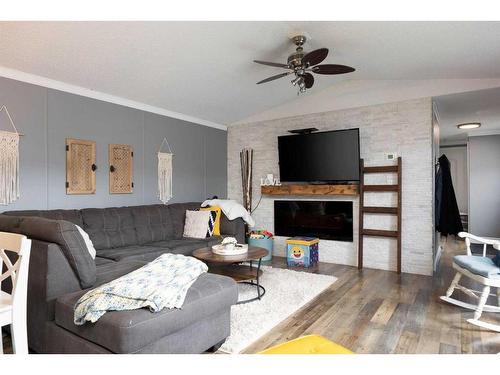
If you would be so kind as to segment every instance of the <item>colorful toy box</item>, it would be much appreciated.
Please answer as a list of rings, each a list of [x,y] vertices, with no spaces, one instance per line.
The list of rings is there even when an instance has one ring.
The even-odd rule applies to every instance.
[[[294,237],[286,240],[287,248],[287,262],[288,266],[300,266],[309,267],[317,264],[319,257],[319,239],[311,237]]]
[[[249,246],[252,246],[264,248],[268,250],[268,255],[262,258],[262,261],[271,261],[273,252],[273,245],[274,241],[272,233],[265,230],[254,230],[249,233],[247,240]]]

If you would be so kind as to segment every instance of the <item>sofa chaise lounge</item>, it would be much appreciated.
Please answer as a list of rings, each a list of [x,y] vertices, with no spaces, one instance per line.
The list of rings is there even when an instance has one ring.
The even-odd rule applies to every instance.
[[[72,322],[75,302],[88,290],[115,279],[140,267],[166,252],[190,255],[195,249],[220,242],[220,236],[199,240],[182,237],[186,210],[200,208],[200,203],[180,203],[168,205],[155,205],[113,208],[92,208],[76,210],[18,211],[6,212],[0,216],[0,231],[22,233],[33,239],[30,263],[28,285],[28,337],[30,349],[39,353],[199,353],[216,348],[230,335],[230,307],[237,302],[238,294],[236,282],[229,278],[209,273],[201,275],[189,289],[182,309],[166,309],[157,313],[151,313],[146,309],[108,312],[96,322],[78,326]],[[244,242],[244,222],[240,219],[230,221],[224,216],[221,221],[221,236],[233,236]],[[88,233],[97,251],[95,260],[90,256],[74,223]]]

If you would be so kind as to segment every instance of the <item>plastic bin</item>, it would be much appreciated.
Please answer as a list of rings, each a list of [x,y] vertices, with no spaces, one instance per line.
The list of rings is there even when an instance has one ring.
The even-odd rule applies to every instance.
[[[269,238],[257,239],[248,238],[247,241],[248,241],[248,245],[251,246],[259,247],[267,249],[269,253],[266,257],[262,258],[262,261],[268,261],[272,260],[273,247],[273,243],[274,239],[273,238]]]

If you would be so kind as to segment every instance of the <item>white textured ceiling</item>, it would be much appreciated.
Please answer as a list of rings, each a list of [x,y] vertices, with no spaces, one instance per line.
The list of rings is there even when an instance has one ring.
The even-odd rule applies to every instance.
[[[257,86],[256,81],[281,72],[281,69],[254,64],[253,59],[284,62],[293,48],[287,37],[303,31],[312,37],[305,50],[323,47],[331,48],[326,63],[347,64],[358,69],[355,73],[343,76],[316,76],[316,84],[311,93],[334,85],[341,80],[373,80],[463,78],[500,78],[499,22],[0,22],[0,66],[6,67],[133,100],[221,124],[229,124],[295,99],[297,90],[291,86],[288,78]]]
[[[437,106],[439,116],[440,136],[441,140],[447,143],[451,143],[459,141],[464,141],[468,136],[494,134],[500,134],[500,88],[490,89],[435,97],[434,100]],[[457,128],[457,125],[465,122],[480,122],[482,127],[472,130],[462,130]]]

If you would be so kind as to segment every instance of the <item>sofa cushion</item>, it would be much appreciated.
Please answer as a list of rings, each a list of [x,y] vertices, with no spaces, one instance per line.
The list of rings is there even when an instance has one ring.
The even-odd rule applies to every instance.
[[[151,261],[155,259],[163,253],[172,252],[164,246],[146,245],[134,245],[125,247],[109,249],[99,250],[98,254],[100,257],[110,259],[116,261],[120,261],[126,259],[130,259],[146,261]]]
[[[221,237],[216,236],[203,239],[191,239],[187,238],[179,239],[171,239],[157,242],[149,244],[151,246],[167,248],[169,249],[168,252],[176,254],[191,255],[194,250],[205,247],[214,245],[221,242]]]
[[[112,264],[116,262],[110,259],[104,258],[97,256],[96,257],[94,260],[96,264],[97,269],[102,265],[111,263]]]
[[[31,210],[9,211],[3,214],[14,216],[21,216],[25,217],[28,216],[41,217],[54,220],[63,220],[71,222],[82,227],[83,225],[83,221],[82,216],[80,210],[72,209],[66,210],[58,209],[53,210]]]
[[[107,262],[99,261],[100,264],[97,268],[96,273],[97,276],[95,285],[96,287],[116,279],[137,269],[148,263],[143,261],[129,260],[125,260],[118,262],[106,259]],[[99,257],[95,258],[99,260]]]
[[[74,224],[63,220],[53,220],[40,217],[25,217],[20,220],[19,232],[24,234],[30,238],[58,244],[71,267],[77,276],[83,289],[94,285],[96,278],[96,266],[86,247],[84,240]]]
[[[212,274],[202,274],[193,284],[188,291],[182,309],[165,309],[154,314],[147,309],[108,312],[95,323],[87,323],[82,326],[76,326],[73,322],[74,306],[77,301],[86,291],[82,291],[59,297],[56,303],[56,324],[92,342],[102,346],[116,353],[133,353],[154,342],[217,312],[226,310],[237,301],[238,291],[236,283],[231,278]]]
[[[122,247],[132,245],[136,245],[138,242],[134,225],[134,221],[131,207],[113,208],[90,208],[81,210],[84,226],[82,227],[89,235],[96,249],[106,249],[118,247]]]
[[[138,243],[141,244],[149,243],[162,240],[173,237],[173,229],[169,206],[161,205],[149,205],[147,206],[143,206],[131,207]]]
[[[482,276],[486,278],[496,279],[500,279],[500,268],[494,263],[492,259],[486,257],[478,256],[458,255],[453,257],[453,262],[459,266],[467,270],[476,275]]]
[[[0,217],[0,231],[15,233],[20,233],[20,224],[22,219],[21,217],[4,215],[5,214],[1,214]]]
[[[169,208],[172,222],[173,236],[175,238],[182,238],[183,236],[186,210],[196,210],[200,208],[200,202],[189,202],[187,203],[175,203],[168,206]]]
[[[153,246],[157,246],[169,249],[168,252],[175,254],[191,255],[193,251],[199,248],[204,247],[202,240],[192,239],[171,239],[169,240],[161,241],[150,244]]]

